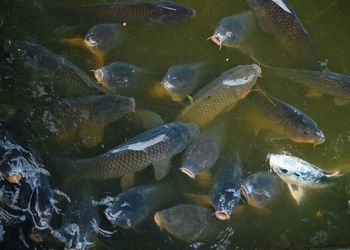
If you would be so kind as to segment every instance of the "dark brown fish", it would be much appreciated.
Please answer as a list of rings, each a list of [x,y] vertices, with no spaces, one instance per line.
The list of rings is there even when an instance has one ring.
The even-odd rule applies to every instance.
[[[276,39],[285,52],[290,56],[289,60],[291,60],[296,64],[300,66],[311,67],[319,66],[319,60],[308,34],[301,21],[294,10],[290,5],[287,0],[246,0],[250,7],[255,13],[262,29],[271,33]]]
[[[79,13],[91,18],[105,20],[103,21],[119,22],[144,23],[168,25],[174,25],[188,21],[196,16],[196,11],[181,4],[169,1],[142,1],[140,2],[119,2],[88,6],[81,7]]]

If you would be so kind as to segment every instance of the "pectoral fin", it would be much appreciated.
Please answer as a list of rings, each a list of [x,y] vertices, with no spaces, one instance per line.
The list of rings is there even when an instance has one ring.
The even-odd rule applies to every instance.
[[[308,97],[312,97],[319,98],[323,96],[323,93],[320,92],[314,89],[309,89],[309,90],[306,95]]]
[[[290,192],[292,196],[296,201],[299,206],[301,202],[303,200],[304,194],[305,193],[303,189],[300,187],[296,185],[292,184],[288,184],[288,187]]]
[[[335,105],[340,106],[342,106],[346,105],[350,103],[350,99],[341,98],[337,97],[335,97],[333,101]]]
[[[251,207],[255,214],[256,214],[260,216],[266,216],[271,214],[271,210],[260,206],[261,207]]]
[[[134,185],[135,181],[135,174],[134,172],[130,172],[126,174],[125,174],[120,181],[120,185],[122,190],[124,191],[128,189]]]
[[[202,172],[201,172],[196,175],[196,182],[200,188],[206,189],[210,188],[213,184],[213,178],[212,174],[210,170]]]
[[[167,175],[169,171],[171,166],[170,162],[171,158],[166,158],[162,160],[157,162],[153,163],[152,164],[154,168],[154,173],[156,181],[157,180],[159,180],[163,178]]]

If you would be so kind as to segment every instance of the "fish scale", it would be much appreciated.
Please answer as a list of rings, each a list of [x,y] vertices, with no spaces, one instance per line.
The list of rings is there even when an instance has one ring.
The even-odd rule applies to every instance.
[[[92,158],[73,160],[69,160],[64,162],[67,166],[67,172],[63,174],[68,178],[89,179],[99,180],[104,179],[108,179],[122,176],[130,172],[140,171],[151,164],[172,156],[181,152],[198,132],[198,127],[194,124],[170,123],[157,128],[148,130],[141,134],[116,147],[101,155]]]

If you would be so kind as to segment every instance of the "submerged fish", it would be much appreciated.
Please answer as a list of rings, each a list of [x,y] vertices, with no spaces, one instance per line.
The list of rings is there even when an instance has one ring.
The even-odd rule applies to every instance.
[[[79,250],[92,248],[97,237],[97,234],[101,232],[98,226],[99,221],[98,208],[92,205],[92,198],[90,194],[85,190],[78,189],[68,193],[72,194],[71,195],[71,201],[68,207],[65,211],[62,221],[62,225],[60,229],[53,232],[53,236],[65,244],[65,249],[74,249]]]
[[[93,26],[87,33],[84,39],[80,38],[76,38],[66,39],[62,40],[66,43],[85,47],[96,56],[97,62],[97,66],[98,64],[100,68],[104,63],[104,57],[110,52],[116,48],[120,39],[121,27],[119,24],[109,23],[102,24],[98,24]]]
[[[215,216],[220,220],[228,220],[241,199],[241,181],[242,176],[241,163],[237,154],[236,157],[228,156],[228,154],[225,154],[223,159],[217,161],[218,169],[215,175],[215,179],[214,184],[210,192],[211,203],[215,210]]]
[[[155,213],[154,219],[156,223],[160,228],[165,230],[172,235],[180,239],[189,243],[200,241],[208,242],[216,238],[222,231],[226,229],[227,225],[221,221],[216,219],[212,215],[212,210],[200,206],[187,204],[180,204],[176,206],[165,210],[163,210]]]
[[[262,209],[266,209],[283,194],[284,189],[283,183],[278,177],[272,174],[268,173],[258,172],[246,178],[243,182],[241,187],[242,195],[249,206]]]
[[[83,15],[89,18],[99,19],[112,22],[141,23],[145,23],[167,25],[173,25],[183,23],[193,19],[196,15],[196,11],[190,8],[178,3],[170,1],[139,1],[135,2],[119,2],[100,4],[101,5],[82,6],[79,10],[79,16]]]
[[[184,122],[195,122],[199,127],[203,127],[209,123],[222,112],[232,109],[238,101],[247,95],[257,79],[261,75],[261,70],[259,66],[255,64],[251,65],[241,65],[226,71],[217,78],[212,81],[206,86],[198,91],[193,97],[193,103],[189,104],[180,114],[177,119]]]
[[[304,193],[303,188],[317,189],[326,187],[334,183],[336,179],[340,176],[340,172],[338,171],[331,173],[323,170],[297,157],[284,154],[269,154],[268,156],[269,164],[271,168],[288,186],[291,193],[293,197],[297,202],[299,204],[303,197]]]
[[[175,191],[168,185],[157,184],[155,185],[148,185],[138,186],[130,189],[121,193],[115,197],[108,197],[101,202],[100,203],[108,207],[103,211],[108,220],[115,226],[117,225],[127,229],[134,228],[136,227],[149,217],[154,212],[170,202],[174,199],[172,192]]]
[[[44,88],[43,92],[48,91],[54,93],[49,93],[49,95],[64,97],[73,97],[97,94],[97,89],[101,90],[96,84],[94,80],[86,73],[77,66],[65,58],[52,52],[44,47],[40,45],[23,41],[16,41],[14,42],[10,42],[9,47],[12,57],[13,57],[25,66],[25,69],[29,69],[33,76],[33,78],[38,78],[43,86],[33,86],[39,88]],[[38,84],[37,80],[35,84]]]
[[[244,52],[246,52],[246,46],[247,40],[249,40],[256,31],[256,22],[254,14],[252,11],[247,11],[231,16],[223,18],[219,23],[215,29],[213,35],[209,38],[221,48],[222,46],[235,48],[240,49]]]
[[[140,88],[144,89],[145,84],[150,83],[150,73],[136,66],[130,64],[118,62],[113,62],[113,63],[98,69],[94,71],[95,79],[96,77],[97,82],[101,85],[105,92],[112,94],[132,94]]]
[[[263,30],[272,33],[273,35],[279,43],[281,47],[289,56],[288,60],[293,61],[297,65],[301,65],[307,67],[312,67],[319,66],[319,59],[315,51],[307,31],[305,29],[301,21],[294,10],[290,5],[287,0],[246,0],[251,9],[255,12],[260,25]]]
[[[202,74],[203,76],[204,64],[200,63],[201,64],[182,64],[171,66],[162,80],[161,85],[165,88],[166,92],[165,94],[169,96],[173,100],[177,102],[181,102],[187,97],[192,94],[195,89],[199,87],[199,86],[204,80],[200,78]]]
[[[156,179],[161,179],[168,173],[170,166],[170,161],[171,157],[183,151],[188,144],[199,134],[199,129],[194,123],[170,123],[153,129],[148,130],[132,138],[118,146],[100,155],[91,158],[72,160],[58,160],[57,168],[63,167],[64,170],[62,174],[67,178],[101,180],[119,177],[131,172],[139,171],[147,167],[151,164],[154,166]]]
[[[269,75],[275,76],[303,84],[311,90],[308,96],[319,96],[325,94],[333,96],[335,104],[342,105],[348,104],[350,101],[350,76],[337,73],[326,70],[322,71],[297,69],[277,68],[272,67],[263,65],[264,70],[264,74]]]
[[[325,141],[325,137],[323,133],[312,119],[304,113],[283,101],[277,98],[256,92],[249,95],[245,100],[245,104],[246,104],[243,116],[246,118],[253,127],[264,130],[270,133],[272,137],[287,138],[295,142],[304,143],[311,143],[317,145],[322,143]]]
[[[44,140],[47,136],[50,141],[54,137],[59,144],[67,145],[71,145],[75,143],[79,140],[86,146],[90,147],[94,146],[100,142],[103,136],[105,126],[112,122],[117,120],[124,115],[131,111],[135,110],[135,103],[134,99],[122,96],[101,95],[99,96],[89,96],[65,99],[55,102],[45,107],[41,107],[33,113],[29,112],[32,116],[28,118],[32,124],[33,128],[38,131],[38,133]]]
[[[193,140],[186,149],[182,156],[182,167],[179,169],[186,174],[193,179],[198,174],[211,168],[219,157],[222,148],[225,140],[223,132],[224,132],[224,123],[219,122],[203,130],[199,136]]]

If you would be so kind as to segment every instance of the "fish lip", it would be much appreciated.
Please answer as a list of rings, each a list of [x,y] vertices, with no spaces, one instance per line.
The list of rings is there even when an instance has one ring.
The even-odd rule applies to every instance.
[[[186,167],[183,167],[179,168],[181,172],[182,172],[188,176],[193,179],[195,179],[195,174],[187,168]]]
[[[222,47],[222,40],[216,35],[214,35],[210,37],[211,41],[212,41],[220,47]]]
[[[20,174],[8,174],[4,175],[5,179],[9,182],[15,184],[20,184],[21,178],[22,180],[22,175]]]
[[[98,83],[102,83],[104,79],[105,76],[103,70],[101,69],[96,69],[98,70],[94,70],[94,75]]]
[[[160,218],[159,212],[156,212],[154,216],[154,220],[157,226],[162,230],[163,227],[162,226]]]
[[[245,185],[241,185],[241,193],[245,200],[248,202],[248,201],[250,198],[250,197],[246,188]]]
[[[225,221],[230,219],[230,216],[227,212],[223,211],[215,211],[214,214],[216,217],[218,219],[222,221]]]
[[[130,98],[131,106],[131,112],[134,113],[136,112],[136,102],[134,98]]]

